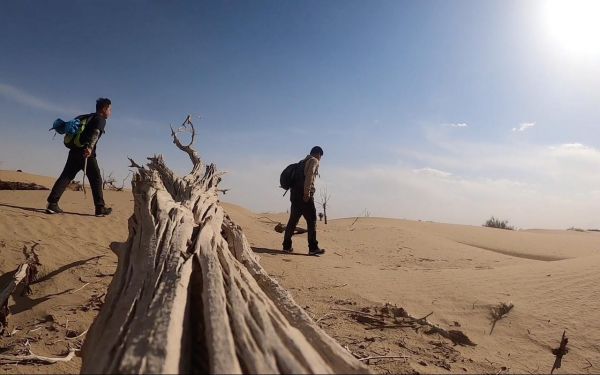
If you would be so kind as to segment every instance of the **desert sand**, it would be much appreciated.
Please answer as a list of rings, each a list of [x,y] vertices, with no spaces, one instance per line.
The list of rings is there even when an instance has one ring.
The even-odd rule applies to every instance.
[[[569,351],[557,373],[598,373],[600,369],[600,325],[597,318],[600,307],[600,233],[559,230],[527,230],[511,231],[481,227],[367,217],[336,219],[318,225],[318,240],[327,253],[320,257],[307,256],[306,234],[294,236],[294,254],[280,252],[282,235],[274,231],[275,223],[287,221],[286,213],[254,213],[233,204],[223,203],[224,209],[243,229],[264,268],[286,288],[327,333],[358,357],[395,356],[404,358],[373,359],[367,362],[374,371],[384,373],[549,373],[554,361],[551,349],[557,347],[564,329],[569,339]],[[90,192],[67,191],[60,202],[66,214],[49,216],[43,212],[48,191],[0,191],[0,287],[5,285],[18,265],[24,261],[23,248],[36,247],[42,266],[31,295],[11,298],[8,334],[0,338],[0,354],[18,354],[28,346],[38,355],[59,356],[68,353],[68,346],[79,345],[96,314],[116,266],[116,257],[110,249],[111,244],[125,241],[128,233],[127,222],[133,207],[131,191],[105,192],[106,201],[115,209],[110,217],[94,218]],[[423,317],[447,330],[459,330],[477,346],[458,345],[439,335],[408,327],[379,328],[349,310],[379,312],[386,302],[401,307],[414,317]],[[0,366],[0,373],[78,373],[81,365],[80,357],[67,362],[50,365],[5,364]],[[0,170],[0,180],[30,182],[51,187],[53,178]],[[514,308],[491,329],[490,309],[502,302],[514,304]]]

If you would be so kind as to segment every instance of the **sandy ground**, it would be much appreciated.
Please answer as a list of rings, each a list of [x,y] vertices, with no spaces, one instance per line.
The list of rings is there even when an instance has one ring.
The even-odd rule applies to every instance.
[[[402,358],[369,360],[369,364],[376,373],[548,373],[554,361],[551,349],[557,347],[564,329],[568,333],[570,350],[557,373],[600,373],[600,325],[597,318],[600,302],[600,232],[532,230],[510,231],[478,227],[379,218],[337,219],[318,226],[318,239],[327,253],[320,257],[307,257],[306,235],[294,236],[294,254],[285,254],[280,251],[282,235],[273,230],[276,223],[288,220],[285,214],[257,214],[224,202],[224,209],[243,229],[266,270],[292,293],[294,297],[326,331],[358,357],[397,356]],[[133,210],[131,192],[106,192],[106,200],[114,209],[113,216],[94,218],[91,196],[85,198],[82,192],[67,191],[60,204],[69,214],[49,215],[42,213],[48,191],[0,191],[0,288],[7,283],[12,273],[24,259],[23,248],[35,246],[42,264],[41,273],[30,295],[10,298],[9,334],[0,338],[0,354],[15,354],[29,346],[35,354],[55,356],[65,355],[68,345],[79,346],[95,316],[116,266],[116,258],[110,249],[111,244],[125,241],[127,237],[127,220]],[[437,334],[405,327],[379,328],[350,311],[379,311],[386,302],[403,308],[412,316],[423,317],[445,329],[463,331],[477,346],[456,345]],[[82,361],[77,357],[70,362],[52,365],[0,365],[0,373],[76,373]],[[33,182],[50,187],[54,179],[0,170],[0,180]],[[514,308],[491,329],[490,310],[501,302],[514,303]]]

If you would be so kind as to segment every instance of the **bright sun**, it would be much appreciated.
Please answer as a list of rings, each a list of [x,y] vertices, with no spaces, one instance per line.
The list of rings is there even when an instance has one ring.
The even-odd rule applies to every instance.
[[[600,57],[600,0],[548,0],[544,2],[544,20],[545,26],[551,38],[555,40],[559,47],[571,56],[581,58],[596,58]]]

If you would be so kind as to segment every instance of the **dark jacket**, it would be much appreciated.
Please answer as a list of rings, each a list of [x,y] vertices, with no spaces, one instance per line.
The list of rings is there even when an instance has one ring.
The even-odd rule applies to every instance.
[[[92,117],[87,124],[80,138],[80,143],[86,147],[92,148],[92,155],[90,156],[96,157],[96,146],[98,141],[102,135],[105,131],[106,119],[100,115],[96,113],[89,114],[78,116],[78,118]]]
[[[304,159],[299,162],[299,167],[296,172],[298,177],[294,179],[294,183],[291,188],[290,197],[290,201],[302,202],[305,194],[309,195],[311,198],[315,193],[314,181],[318,173],[319,161],[314,157],[308,154]]]

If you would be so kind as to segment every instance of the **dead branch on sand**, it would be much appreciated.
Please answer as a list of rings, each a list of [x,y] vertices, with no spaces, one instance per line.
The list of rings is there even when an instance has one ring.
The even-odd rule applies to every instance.
[[[362,361],[366,361],[380,359],[400,359],[411,358],[407,356],[370,356],[368,357],[360,358],[357,360]]]
[[[276,223],[276,225],[274,228],[275,232],[282,233],[286,231],[287,226],[280,222],[278,222],[267,217],[263,216],[258,218],[259,219],[265,219],[271,222],[272,223]],[[303,228],[297,226],[295,229],[293,234],[302,234],[307,232],[307,230]]]
[[[70,292],[70,294],[73,294],[81,290],[86,287],[86,286],[90,284],[90,282],[85,283],[83,286],[82,286],[79,288],[75,290]]]
[[[50,190],[46,187],[38,184],[32,183],[20,182],[4,181],[0,181],[0,190]]]
[[[10,297],[20,283],[24,281],[24,288],[22,294],[30,294],[31,292],[30,284],[35,281],[38,273],[38,267],[41,266],[38,255],[34,249],[40,244],[36,243],[29,249],[25,245],[23,250],[26,260],[26,262],[20,265],[15,271],[12,279],[4,289],[0,293],[0,334],[3,334],[6,329],[8,322],[8,317],[10,313],[8,306],[8,302]]]
[[[566,355],[569,351],[567,347],[568,342],[568,338],[566,336],[566,331],[563,331],[562,337],[558,348],[552,349],[552,354],[556,357],[551,371],[550,374],[552,374],[554,370],[560,368],[562,364],[562,357]]]
[[[33,363],[52,364],[60,362],[67,362],[74,358],[76,350],[70,347],[69,352],[66,356],[62,357],[50,357],[37,355],[32,352],[28,348],[28,354],[24,355],[0,355],[0,363]]]
[[[225,213],[219,202],[218,187],[223,173],[218,172],[215,165],[205,165],[192,147],[196,134],[189,115],[181,127],[172,131],[173,144],[188,155],[193,164],[192,171],[184,177],[178,177],[168,168],[160,155],[149,158],[149,163],[143,167],[130,160],[133,167],[137,168],[132,179],[132,192],[134,199],[134,212],[129,221],[129,239],[118,253],[118,266],[99,314],[90,328],[84,343],[82,373],[364,373],[370,370],[328,336],[274,279],[267,274],[258,262],[242,230]],[[184,131],[190,131],[192,142],[186,146],[181,143],[177,135]]]
[[[275,226],[274,230],[279,233],[282,233],[286,231],[287,225],[281,224],[283,223],[279,223]],[[307,230],[303,228],[299,227],[296,227],[293,234],[300,234],[307,233]]]
[[[504,317],[511,311],[514,306],[511,302],[506,303],[502,302],[497,305],[492,307],[490,313],[490,318],[492,322],[491,330],[490,331],[490,335],[491,335],[494,329],[497,322]]]
[[[353,319],[360,323],[368,325],[365,329],[369,330],[378,329],[407,328],[412,328],[416,330],[423,329],[425,334],[437,334],[451,341],[456,345],[467,346],[477,346],[461,330],[446,330],[428,321],[427,318],[433,314],[432,312],[421,318],[417,318],[410,315],[402,308],[390,304],[386,304],[382,307],[364,308],[360,311],[347,309],[336,308],[333,310],[348,312]],[[371,313],[371,309],[376,310]]]

